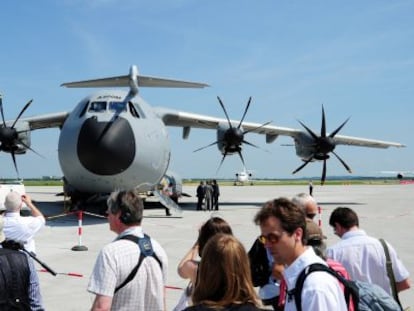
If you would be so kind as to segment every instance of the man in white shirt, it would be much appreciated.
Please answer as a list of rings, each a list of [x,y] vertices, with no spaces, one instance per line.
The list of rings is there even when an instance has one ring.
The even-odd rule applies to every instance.
[[[305,247],[306,219],[304,211],[291,201],[285,198],[280,198],[266,202],[259,212],[255,215],[254,222],[261,228],[261,235],[259,238],[272,255],[276,263],[285,264],[285,269],[283,275],[286,282],[288,291],[292,291],[295,287],[297,278],[301,272],[308,266],[314,263],[319,263],[327,265],[320,257],[315,254],[312,247]],[[317,271],[310,274],[305,280],[301,295],[302,303],[302,310],[315,311],[333,310],[340,311],[346,311],[347,307],[344,294],[336,278],[326,272]],[[284,311],[296,311],[297,309],[293,295],[288,295]]]
[[[34,236],[45,224],[45,218],[38,208],[32,203],[30,196],[26,194],[22,195],[15,191],[12,191],[6,195],[4,204],[6,211],[4,217],[4,233],[7,239],[22,243],[24,247],[27,251],[35,253],[35,245]],[[26,216],[22,217],[20,214],[23,202],[24,202],[31,212],[31,216]]]
[[[108,219],[110,230],[118,234],[117,238],[111,243],[105,245],[99,254],[92,272],[87,290],[96,295],[91,310],[96,311],[122,310],[153,311],[165,311],[165,287],[167,278],[168,262],[166,253],[159,243],[155,240],[146,236],[149,240],[144,241],[147,250],[151,249],[156,256],[149,255],[140,260],[141,248],[136,242],[125,238],[127,237],[144,238],[144,233],[141,224],[143,216],[143,201],[134,191],[113,192],[108,200]],[[137,265],[138,261],[142,264]]]
[[[326,254],[327,257],[339,262],[345,267],[352,279],[376,284],[392,295],[390,281],[387,275],[386,264],[386,258],[383,246],[377,238],[370,237],[363,230],[359,229],[359,220],[357,214],[352,209],[345,207],[338,207],[332,213],[330,217],[329,223],[334,229],[335,234],[341,238],[341,241],[328,248]],[[396,283],[396,288],[397,292],[410,288],[409,272],[398,257],[396,251],[390,244],[386,242],[388,247]]]

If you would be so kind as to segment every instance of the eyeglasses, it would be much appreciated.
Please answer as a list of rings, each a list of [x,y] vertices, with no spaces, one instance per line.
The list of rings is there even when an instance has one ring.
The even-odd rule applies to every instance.
[[[309,213],[305,215],[307,216],[306,217],[310,219],[312,219],[317,215],[314,213]]]
[[[270,233],[266,235],[260,235],[258,238],[261,243],[264,244],[268,243],[275,244],[279,242],[283,235],[284,231],[283,230],[281,234],[271,233]]]

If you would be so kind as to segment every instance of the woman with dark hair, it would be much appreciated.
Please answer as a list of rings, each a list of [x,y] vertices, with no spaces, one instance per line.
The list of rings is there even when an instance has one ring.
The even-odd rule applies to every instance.
[[[204,247],[211,237],[219,233],[232,235],[232,230],[229,224],[223,219],[219,217],[212,217],[201,226],[197,240],[192,247],[186,254],[180,262],[177,269],[179,276],[185,279],[189,279],[190,282],[176,307],[175,306],[174,311],[179,311],[184,309],[188,304],[192,289],[192,286],[195,282],[197,276],[197,272],[199,264],[199,257],[202,257],[202,254]]]
[[[253,286],[250,270],[248,257],[245,249],[241,242],[232,235],[224,234],[217,234],[207,242],[203,251],[203,257],[201,261],[197,278],[192,296],[193,306],[186,308],[185,311],[211,311],[215,310],[242,311],[255,311],[260,310],[260,300]]]

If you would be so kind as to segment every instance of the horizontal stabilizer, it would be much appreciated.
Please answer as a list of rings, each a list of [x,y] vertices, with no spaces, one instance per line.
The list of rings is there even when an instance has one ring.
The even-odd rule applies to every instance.
[[[183,81],[153,77],[137,75],[138,86],[143,87],[155,87],[178,88],[202,88],[210,86],[203,83]],[[121,76],[99,79],[79,81],[75,82],[63,83],[61,86],[72,88],[82,88],[105,87],[129,87],[130,75],[124,75],[126,76]]]

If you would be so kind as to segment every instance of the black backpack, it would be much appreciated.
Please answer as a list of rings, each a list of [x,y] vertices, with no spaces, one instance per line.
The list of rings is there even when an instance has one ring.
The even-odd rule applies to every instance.
[[[344,293],[346,302],[349,309],[350,297],[352,297],[354,308],[355,311],[367,311],[371,310],[378,311],[401,311],[402,309],[394,299],[380,287],[377,285],[365,282],[348,280],[346,279],[340,274],[328,266],[318,263],[314,263],[304,269],[299,275],[295,284],[295,288],[288,292],[288,295],[293,295],[295,300],[296,308],[298,311],[302,311],[301,297],[304,281],[309,274],[316,271],[324,271],[336,277],[344,286]]]
[[[266,249],[262,243],[257,238],[248,253],[250,264],[251,274],[254,287],[260,286],[264,286],[269,282],[269,278],[271,274],[271,272],[267,255]]]
[[[125,280],[115,289],[115,293],[125,286],[128,283],[134,278],[142,262],[146,257],[151,256],[159,263],[161,270],[162,268],[162,264],[160,260],[153,250],[150,238],[148,235],[144,234],[144,237],[141,238],[133,235],[126,235],[121,237],[120,239],[123,239],[128,240],[135,243],[139,245],[140,251],[140,256],[137,264]]]
[[[29,289],[30,270],[27,256],[23,253],[19,251],[4,248],[0,248],[0,310],[9,311],[18,311],[31,310],[29,300],[28,287]]]

